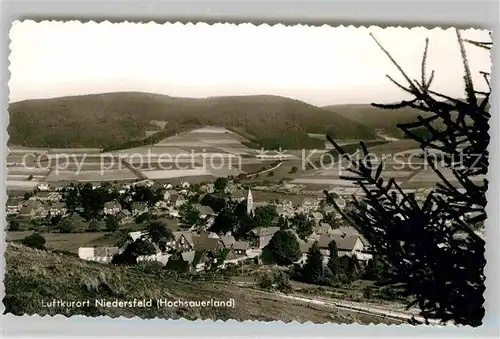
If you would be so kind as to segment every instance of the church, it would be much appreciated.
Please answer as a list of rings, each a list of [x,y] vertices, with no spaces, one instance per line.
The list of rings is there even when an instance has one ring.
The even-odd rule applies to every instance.
[[[254,211],[254,203],[252,193],[250,187],[248,190],[247,201],[246,199],[247,207],[247,214],[249,215],[253,215]]]

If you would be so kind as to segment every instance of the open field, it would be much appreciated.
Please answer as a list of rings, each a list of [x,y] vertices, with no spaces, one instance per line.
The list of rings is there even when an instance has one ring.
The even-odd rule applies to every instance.
[[[222,147],[230,148],[247,149],[242,142],[249,142],[248,140],[224,128],[207,126],[207,127],[186,132],[167,138],[155,144],[156,147],[177,147],[181,148],[185,151],[204,152],[220,152]]]
[[[156,181],[163,184],[167,184],[169,183],[173,185],[178,185],[185,181],[189,182],[190,184],[194,184],[212,182],[216,179],[216,177],[209,174],[205,174],[207,175],[193,176],[184,176],[168,178],[155,179],[155,182]]]
[[[161,170],[141,171],[145,176],[150,179],[168,179],[182,177],[203,176],[210,175],[209,171],[205,169],[193,168],[195,169],[179,170],[174,169],[170,170]]]
[[[330,179],[324,178],[320,179],[312,178],[299,178],[301,179],[296,179],[291,181],[292,184],[306,184],[327,185],[335,185],[339,186],[352,187],[356,186],[355,184],[351,182],[346,180],[336,179]]]
[[[74,171],[60,171],[57,174],[55,170],[49,174],[46,179],[47,182],[74,181],[85,182],[92,182],[107,181],[111,182],[115,181],[129,181],[138,179],[136,175],[126,168],[122,168],[121,170],[87,171],[82,171],[78,173]]]
[[[89,225],[80,219],[76,225],[80,227],[79,232],[69,233],[48,233],[44,232],[40,233],[46,240],[46,247],[53,250],[59,250],[77,253],[79,247],[108,246],[114,246],[122,236],[123,232],[127,233],[133,231],[137,231],[144,230],[146,224],[139,224],[134,222],[120,226],[120,232],[107,232],[103,231],[97,232],[84,232]],[[14,241],[21,240],[35,232],[29,229],[34,226],[28,220],[20,219],[20,231],[6,231],[6,241]],[[165,224],[167,228],[173,231],[177,231],[182,229],[177,220],[162,217],[157,219]],[[101,220],[98,223],[100,230],[105,230],[105,222]]]
[[[141,163],[143,162],[136,162],[130,164],[133,168],[142,172],[153,171],[164,171],[187,170],[193,170],[197,168],[201,168],[203,167],[201,162],[190,161],[186,161],[182,162],[172,162],[168,161],[158,162],[150,162],[152,163],[147,162]]]
[[[399,152],[403,152],[418,148],[419,144],[416,141],[407,139],[403,139],[395,141],[376,146],[370,148],[370,152],[376,154],[395,154]]]
[[[46,239],[46,247],[53,250],[60,250],[74,253],[78,253],[78,247],[91,247],[98,239],[101,243],[104,237],[110,239],[101,246],[114,246],[117,240],[110,237],[106,237],[106,232],[83,232],[81,233],[40,233]],[[35,231],[19,231],[17,232],[6,232],[6,241],[12,241],[21,240],[30,235]]]
[[[399,140],[374,146],[368,148],[372,155],[370,158],[374,172],[380,162],[383,161],[383,170],[381,176],[385,181],[393,177],[398,184],[404,185],[408,180],[412,180],[419,171],[429,166],[423,160],[412,153],[417,151],[413,140]],[[314,168],[305,171],[299,170],[289,182],[293,184],[298,184],[305,185],[304,190],[309,191],[320,191],[324,189],[328,189],[332,186],[345,187],[355,187],[356,185],[351,181],[340,179],[341,176],[353,176],[353,173],[347,170],[354,167],[348,160],[336,160],[332,163],[323,158],[323,162],[315,163]],[[351,152],[351,159],[356,161],[362,159],[363,155],[359,150]],[[319,160],[322,154],[318,154],[316,159],[311,158],[311,160]],[[435,178],[432,183],[436,183]]]
[[[95,148],[87,148],[83,147],[73,148],[46,148],[40,147],[42,148],[32,147],[26,147],[14,145],[8,145],[9,153],[21,155],[31,153],[39,154],[48,153],[54,154],[59,153],[89,153],[87,154],[96,153],[100,153],[103,149]]]
[[[10,180],[8,176],[7,181],[7,190],[10,191],[28,191],[32,190],[38,185],[38,181],[28,181]]]
[[[10,175],[33,175],[46,176],[51,170],[47,168],[35,168],[20,166],[11,166],[7,167],[7,174]]]
[[[187,178],[191,181],[204,181],[208,178],[256,172],[267,168],[279,159],[272,157],[268,159],[258,159],[256,150],[246,147],[241,143],[251,143],[246,138],[224,128],[207,126],[206,127],[177,134],[162,140],[154,145],[127,149],[120,151],[99,154],[93,153],[98,149],[51,149],[32,172],[20,166],[14,166],[11,173],[20,177],[10,177],[12,189],[29,190],[36,185],[35,181],[41,181],[45,180],[52,183],[76,181],[84,182],[125,181],[133,181],[138,179],[137,175],[124,165],[123,161],[127,161],[131,166],[146,177],[155,180],[171,180],[175,178]],[[307,175],[312,172],[302,170],[302,151],[290,150],[285,153],[299,158],[295,160],[287,159],[271,173],[265,174],[270,181],[276,182],[282,179],[296,179],[298,183],[309,183],[310,178],[301,179],[301,175]],[[21,182],[28,178],[23,175],[29,176],[33,175],[31,184]],[[318,159],[323,151],[318,151],[310,159]],[[354,140],[338,140],[340,144],[351,143]],[[324,178],[332,181],[328,185],[335,184],[337,178]],[[68,158],[58,153],[67,151]],[[298,170],[291,174],[293,166]],[[90,155],[84,152],[91,151]],[[50,149],[39,149],[46,151]]]
[[[236,147],[218,147],[219,150],[223,152],[229,153],[235,155],[245,156],[248,157],[252,157],[256,154],[255,150],[250,149],[245,147],[246,148]]]
[[[208,169],[209,174],[215,177],[222,177],[233,176],[237,176],[243,172],[237,168],[233,167],[231,168],[223,168],[219,169],[213,168]]]
[[[165,147],[157,145],[153,145],[149,146],[146,146],[131,148],[110,152],[109,153],[126,159],[127,158],[133,156],[134,154],[145,155],[149,154],[153,157],[157,157],[161,156],[166,157],[171,156],[173,157],[179,154],[184,154],[185,152],[183,149],[175,147]]]

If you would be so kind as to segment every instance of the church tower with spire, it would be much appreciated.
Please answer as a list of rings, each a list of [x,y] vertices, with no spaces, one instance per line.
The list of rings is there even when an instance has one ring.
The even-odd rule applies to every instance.
[[[247,213],[248,215],[252,215],[254,210],[254,206],[253,197],[250,188],[248,189],[247,202]]]

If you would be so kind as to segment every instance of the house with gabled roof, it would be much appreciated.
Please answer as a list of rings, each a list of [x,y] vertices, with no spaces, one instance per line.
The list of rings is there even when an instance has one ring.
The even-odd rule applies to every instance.
[[[30,200],[23,202],[23,206],[21,207],[19,211],[19,215],[20,217],[33,219],[34,218],[42,218],[46,217],[48,209],[48,205],[46,205],[39,201],[35,200]]]
[[[247,252],[250,247],[250,242],[246,241],[237,241],[233,244],[232,248],[234,251],[236,256],[247,256],[248,254],[248,252]]]
[[[143,231],[136,231],[132,232],[129,232],[128,234],[132,241],[136,241],[136,240],[141,238],[147,234],[147,232]]]
[[[10,214],[18,214],[20,210],[22,207],[22,202],[19,201],[15,199],[13,199],[9,197],[7,200],[6,206],[7,208],[7,213]]]
[[[202,218],[206,218],[207,216],[211,216],[215,214],[215,213],[211,207],[202,205],[198,203],[192,204],[192,206],[200,212],[200,217]]]
[[[131,210],[132,216],[136,216],[140,215],[149,211],[148,205],[143,202],[133,202],[131,205]]]
[[[35,208],[27,206],[24,206],[20,208],[19,213],[19,217],[31,219],[35,218],[36,213]]]
[[[319,204],[319,200],[316,198],[309,197],[305,197],[302,202],[301,205],[302,207],[309,208],[313,208],[318,206]]]
[[[243,190],[238,190],[231,193],[231,199],[238,202],[241,202],[247,199],[248,193],[247,191]]]
[[[309,242],[300,242],[299,244],[301,255],[299,259],[295,262],[294,263],[302,265],[307,261],[307,257],[309,249],[311,248],[315,241],[311,241]]]
[[[333,234],[324,234],[319,237],[318,244],[323,255],[328,256],[329,254],[329,248],[328,246],[331,241],[335,241],[337,246],[338,252],[339,257],[344,256],[356,256],[358,260],[366,261],[372,258],[372,254],[368,252],[369,249],[366,242],[362,240],[361,235]]]
[[[313,232],[319,235],[326,234],[332,234],[333,232],[333,230],[330,224],[322,222],[323,223],[321,223],[313,229]]]
[[[224,248],[224,245],[220,238],[213,238],[206,236],[201,235],[203,236],[197,235],[199,236],[193,236],[194,249],[198,251],[210,251],[215,252],[220,250]]]
[[[234,237],[235,236],[230,235],[226,235],[221,237],[220,238],[226,248],[231,248],[236,241]]]
[[[323,218],[323,214],[320,212],[316,211],[311,213],[312,218],[317,226],[318,225],[319,225],[321,221]]]
[[[118,223],[122,225],[130,222],[133,220],[130,211],[126,209],[123,209],[115,215],[115,217],[118,222]]]
[[[220,236],[214,232],[211,232],[204,230],[201,231],[197,234],[202,237],[207,237],[211,238],[220,239]]]
[[[39,182],[36,188],[40,191],[49,191],[50,189],[50,185],[49,187],[48,183],[44,182]]]
[[[114,201],[109,201],[104,203],[103,213],[107,215],[114,215],[120,212],[122,208],[121,204],[116,200],[112,200]]]
[[[185,231],[183,232],[174,232],[175,242],[174,246],[176,250],[181,251],[187,251],[194,250],[195,245],[194,243],[193,236],[193,232]]]
[[[64,203],[60,202],[54,202],[50,204],[49,207],[48,213],[52,216],[60,215],[62,216],[66,215],[67,211],[66,205]]]
[[[186,251],[171,256],[166,264],[166,269],[187,273],[192,273],[196,272],[195,261],[196,251],[192,250],[190,251]]]
[[[78,250],[78,255],[80,259],[102,263],[110,263],[114,255],[119,253],[119,247],[80,247]]]
[[[176,208],[178,208],[186,203],[187,201],[183,195],[177,194],[179,195],[172,196],[170,202],[171,200],[171,204]]]
[[[252,230],[252,232],[256,237],[257,243],[257,247],[260,249],[264,248],[270,241],[276,232],[277,232],[281,229],[278,227],[259,227],[257,228]]]

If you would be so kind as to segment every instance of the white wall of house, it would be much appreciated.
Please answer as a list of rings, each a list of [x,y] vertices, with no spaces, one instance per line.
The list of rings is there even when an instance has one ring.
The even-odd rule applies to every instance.
[[[90,260],[95,262],[104,263],[110,263],[113,257],[111,256],[102,256],[100,257],[94,257],[88,260]]]
[[[137,258],[137,262],[141,262],[145,261],[154,262],[154,261],[159,262],[163,265],[166,265],[170,256],[171,255],[167,254],[157,253],[157,254],[146,256],[140,256]]]
[[[94,248],[92,247],[80,247],[78,250],[78,254],[79,258],[86,260],[89,260],[94,257]]]
[[[105,207],[103,211],[105,215],[106,214],[115,214],[119,213],[121,209],[119,207],[107,208]]]
[[[373,257],[373,255],[369,253],[361,252],[356,252],[355,254],[358,260],[363,261],[367,261],[372,259]]]

